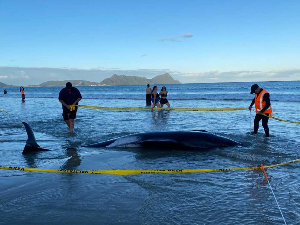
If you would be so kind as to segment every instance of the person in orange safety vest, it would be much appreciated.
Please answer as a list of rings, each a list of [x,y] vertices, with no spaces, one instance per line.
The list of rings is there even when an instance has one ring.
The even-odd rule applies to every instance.
[[[249,110],[251,110],[253,105],[255,105],[256,111],[256,115],[254,121],[254,134],[257,134],[258,129],[260,120],[262,120],[262,125],[264,129],[266,137],[269,137],[269,130],[268,123],[269,117],[272,117],[272,109],[270,101],[270,95],[265,89],[261,88],[256,84],[255,84],[251,86],[251,90],[250,94],[251,94],[255,93],[255,96],[251,103],[249,107]],[[268,116],[266,116],[262,115],[264,114]]]
[[[24,87],[21,86],[20,89],[21,94],[22,98],[22,101],[25,101],[25,96]]]

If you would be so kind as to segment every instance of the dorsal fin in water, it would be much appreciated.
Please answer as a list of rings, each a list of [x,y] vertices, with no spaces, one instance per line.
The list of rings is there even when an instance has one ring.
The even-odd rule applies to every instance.
[[[29,125],[25,122],[21,122],[24,124],[28,137],[27,141],[26,142],[26,146],[30,147],[34,147],[38,148],[40,147],[37,143],[33,132]]]

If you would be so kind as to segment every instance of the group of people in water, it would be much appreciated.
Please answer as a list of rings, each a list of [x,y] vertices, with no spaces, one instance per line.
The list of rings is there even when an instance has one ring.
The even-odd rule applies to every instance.
[[[21,85],[20,90],[22,101],[25,101],[25,94],[24,90],[25,90],[23,86],[22,87]],[[6,94],[8,93],[6,89],[4,89],[3,93]]]
[[[270,94],[264,89],[260,87],[256,84],[251,86],[251,90],[250,94],[256,94],[252,101],[248,109],[252,111],[252,107],[254,104],[256,111],[256,115],[254,121],[254,129],[253,134],[256,134],[258,132],[259,124],[260,120],[262,120],[262,125],[264,129],[266,137],[269,137],[269,130],[268,123],[269,117],[272,117],[272,109],[270,101]],[[59,101],[61,102],[63,111],[62,115],[71,132],[73,132],[74,126],[74,119],[76,118],[77,108],[75,106],[75,110],[71,110],[71,105],[77,105],[82,98],[80,91],[76,88],[72,86],[71,82],[67,82],[66,87],[61,90],[59,94]],[[158,94],[157,87],[158,86],[154,86],[152,90],[148,83],[146,90],[146,105],[151,107],[152,112],[156,105],[157,107],[162,108],[165,104],[170,109],[170,104],[167,99],[168,92],[165,86],[163,86]],[[22,97],[22,101],[25,101],[25,96],[24,87],[20,86],[20,92]],[[7,90],[5,89],[3,94],[7,94]]]
[[[153,89],[151,89],[149,84],[147,84],[146,93],[146,106],[150,106],[152,105],[151,110],[152,112],[155,106],[159,107],[157,108],[162,108],[165,103],[169,109],[170,108],[170,104],[167,99],[167,96],[168,92],[165,86],[162,87],[160,92],[158,94],[157,90],[157,86],[154,86]],[[152,101],[152,104],[151,103]]]

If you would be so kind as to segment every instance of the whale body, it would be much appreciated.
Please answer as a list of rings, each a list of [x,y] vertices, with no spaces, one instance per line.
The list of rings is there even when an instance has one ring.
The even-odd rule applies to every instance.
[[[119,138],[95,144],[84,146],[87,147],[93,147],[97,148],[104,147],[113,148],[132,147],[153,148],[166,149],[170,148],[172,149],[176,148],[203,149],[232,146],[238,145],[239,143],[224,137],[218,136],[207,132],[199,131],[201,132],[185,131],[176,131],[172,132],[160,132],[142,133],[124,136]]]

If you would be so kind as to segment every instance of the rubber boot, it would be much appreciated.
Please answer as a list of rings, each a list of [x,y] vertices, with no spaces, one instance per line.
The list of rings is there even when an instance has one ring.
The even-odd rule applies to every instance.
[[[264,129],[266,137],[269,137],[269,129],[265,129],[265,131]]]

